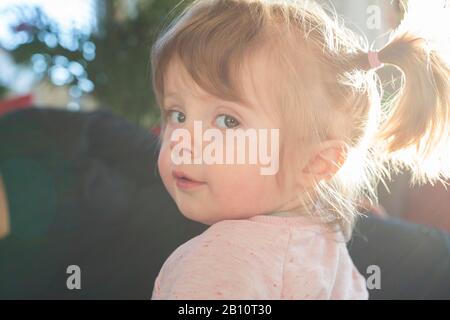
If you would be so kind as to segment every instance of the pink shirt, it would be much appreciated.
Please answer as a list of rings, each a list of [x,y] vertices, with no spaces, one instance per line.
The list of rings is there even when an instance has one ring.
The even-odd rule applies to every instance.
[[[309,217],[286,217],[259,215],[245,220],[225,220],[214,224],[204,232],[177,248],[165,262],[155,282],[152,299],[368,299],[368,294],[364,277],[358,272],[349,255],[342,234],[331,231],[329,227],[315,223]]]

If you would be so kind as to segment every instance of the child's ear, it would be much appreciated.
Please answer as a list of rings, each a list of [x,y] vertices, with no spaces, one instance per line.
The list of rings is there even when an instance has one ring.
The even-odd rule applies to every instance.
[[[312,186],[314,182],[318,182],[322,180],[330,180],[342,166],[347,158],[348,150],[347,144],[341,140],[327,140],[314,147],[310,157],[302,171],[301,178],[301,185],[305,187]]]

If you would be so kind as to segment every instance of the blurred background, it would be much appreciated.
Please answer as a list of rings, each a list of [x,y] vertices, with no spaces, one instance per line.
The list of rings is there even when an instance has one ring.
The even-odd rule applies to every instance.
[[[157,138],[148,131],[156,129],[160,114],[151,88],[149,57],[152,43],[167,17],[177,13],[186,3],[175,0],[0,0],[0,299],[31,298],[45,299],[116,298],[148,299],[151,295],[154,280],[163,262],[176,247],[202,232],[206,226],[184,219],[156,174]],[[410,187],[408,173],[392,175],[392,181],[378,187],[380,205],[361,204],[368,210],[367,219],[360,219],[349,247],[351,256],[361,273],[366,275],[367,266],[378,265],[383,273],[382,290],[371,290],[371,299],[450,299],[450,193],[441,184]],[[398,26],[407,7],[416,26],[440,29],[435,34],[446,34],[440,30],[450,30],[450,17],[439,17],[430,8],[442,1],[404,0],[316,0],[335,9],[350,27],[377,49],[386,43],[389,32]],[[385,91],[384,102],[398,87],[399,74],[396,69],[387,67],[378,70]],[[67,267],[73,264],[80,266],[83,276],[82,290],[66,290]]]
[[[64,107],[71,110],[92,110],[104,105],[133,122],[138,124],[147,125],[153,121],[157,115],[149,80],[149,50],[154,32],[168,12],[179,1],[165,0],[78,0],[74,1],[48,0],[1,0],[0,5],[0,98],[6,99],[29,94],[36,105]]]
[[[135,124],[148,128],[158,122],[158,109],[151,89],[149,57],[151,44],[164,19],[179,1],[174,0],[0,0],[0,113],[30,105],[60,108],[75,111],[89,111],[104,107]],[[409,187],[407,175],[395,176],[389,187],[389,194],[384,186],[380,186],[380,202],[390,215],[401,216],[407,214],[410,219],[450,230],[450,195],[442,186]],[[413,1],[375,0],[363,0],[353,1],[335,0],[321,2],[333,6],[351,28],[374,44],[375,48],[382,46],[387,39],[387,33],[398,25],[403,17],[404,10]],[[394,84],[395,71],[382,69],[381,77]],[[416,2],[416,11],[425,14],[429,2]],[[422,199],[430,200],[423,203]]]

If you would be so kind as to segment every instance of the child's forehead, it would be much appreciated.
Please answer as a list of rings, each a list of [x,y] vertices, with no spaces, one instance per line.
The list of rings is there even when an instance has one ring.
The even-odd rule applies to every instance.
[[[168,65],[167,69],[164,75],[164,97],[167,98],[172,97],[176,98],[180,98],[188,94],[200,99],[204,100],[208,100],[215,97],[200,87],[192,78],[188,73],[186,69],[182,63],[177,59],[173,59]]]
[[[248,59],[248,63],[243,63],[241,72],[232,79],[238,83],[241,90],[238,94],[242,99],[235,101],[229,100],[217,94],[211,93],[199,86],[192,78],[181,61],[177,58],[172,59],[168,65],[164,77],[164,99],[175,98],[180,99],[187,95],[192,96],[203,101],[213,101],[222,100],[236,103],[244,107],[255,109],[260,109],[274,102],[271,94],[273,90],[276,75],[272,71],[272,66],[265,60],[255,55],[253,59]]]

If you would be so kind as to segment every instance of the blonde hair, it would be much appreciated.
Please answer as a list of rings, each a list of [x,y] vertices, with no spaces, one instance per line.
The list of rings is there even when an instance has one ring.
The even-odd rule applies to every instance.
[[[450,100],[449,67],[435,48],[431,47],[427,41],[408,32],[396,32],[388,43],[379,53],[380,61],[397,67],[402,73],[402,86],[386,105],[381,104],[382,87],[378,77],[369,64],[367,57],[368,46],[342,25],[341,21],[332,13],[309,1],[243,0],[197,0],[189,4],[171,23],[164,27],[153,46],[151,59],[153,87],[160,108],[164,94],[164,76],[170,62],[178,58],[197,85],[209,93],[226,100],[246,102],[240,79],[246,59],[262,51],[271,63],[277,64],[273,91],[278,113],[291,133],[283,137],[293,143],[307,143],[313,145],[327,139],[335,138],[344,140],[349,148],[348,159],[332,179],[319,181],[312,190],[306,191],[301,200],[306,208],[318,204],[337,219],[348,236],[358,213],[358,205],[362,199],[377,203],[377,184],[390,176],[390,170],[411,169],[413,183],[442,181],[450,177],[449,162]]]

